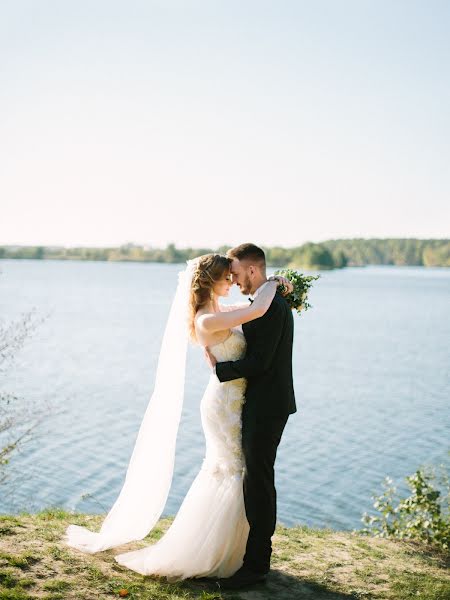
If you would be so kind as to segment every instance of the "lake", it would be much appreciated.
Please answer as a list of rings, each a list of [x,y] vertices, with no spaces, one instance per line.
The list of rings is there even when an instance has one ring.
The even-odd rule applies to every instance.
[[[290,417],[279,448],[276,469],[279,521],[289,526],[296,523],[342,529],[359,528],[361,514],[372,507],[372,493],[382,493],[381,482],[389,474],[404,490],[403,478],[422,465],[448,461],[450,430],[449,406],[450,268],[372,266],[321,272],[308,299],[314,307],[301,316],[295,315],[294,375],[298,412]],[[105,512],[110,508],[120,489],[141,419],[151,395],[159,348],[180,265],[75,261],[0,260],[0,315],[4,324],[34,307],[44,320],[16,357],[13,366],[2,376],[1,391],[10,391],[32,405],[50,401],[52,408],[36,431],[34,439],[13,455],[9,467],[9,481],[1,487],[0,512],[33,511],[52,505],[85,512]],[[165,514],[175,513],[200,467],[205,449],[198,406],[210,374],[199,348],[189,348],[184,408],[178,436],[175,474]],[[235,287],[229,301],[243,300]]]

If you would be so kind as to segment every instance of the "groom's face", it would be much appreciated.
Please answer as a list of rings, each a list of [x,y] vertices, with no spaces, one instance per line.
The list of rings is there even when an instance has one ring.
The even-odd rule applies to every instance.
[[[245,262],[240,262],[239,259],[234,258],[231,265],[231,269],[232,283],[236,284],[240,289],[241,293],[248,296],[251,292],[252,287],[252,283],[250,277],[249,268]]]

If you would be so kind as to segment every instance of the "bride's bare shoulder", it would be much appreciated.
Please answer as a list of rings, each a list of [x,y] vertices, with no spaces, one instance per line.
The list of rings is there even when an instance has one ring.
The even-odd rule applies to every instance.
[[[196,313],[194,319],[195,323],[198,323],[202,318],[203,317],[214,314],[213,312],[204,308],[199,308]]]
[[[214,313],[205,309],[199,309],[196,314],[194,319],[194,323],[197,340],[200,345],[206,347],[211,344],[215,342],[215,335],[211,335],[203,326],[203,320]]]
[[[214,313],[204,308],[200,308],[195,315],[194,320],[194,324],[196,331],[198,337],[203,337],[205,330],[203,323],[205,319],[209,316],[213,315]]]

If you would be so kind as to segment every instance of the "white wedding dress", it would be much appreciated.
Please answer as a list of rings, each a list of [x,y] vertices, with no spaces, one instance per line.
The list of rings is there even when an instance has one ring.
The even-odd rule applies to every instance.
[[[114,557],[118,563],[141,574],[167,577],[171,581],[204,576],[229,577],[242,566],[249,529],[245,513],[243,493],[243,475],[244,463],[241,441],[241,418],[246,382],[244,378],[222,383],[212,373],[200,405],[202,424],[206,441],[206,454],[202,467],[192,484],[171,526],[158,542],[139,550],[124,553]],[[238,360],[244,356],[246,347],[244,335],[235,328],[224,342],[209,347],[218,362]]]

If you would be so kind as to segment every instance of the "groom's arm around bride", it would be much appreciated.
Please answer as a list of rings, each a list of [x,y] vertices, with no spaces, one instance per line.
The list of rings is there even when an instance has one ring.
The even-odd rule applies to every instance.
[[[292,312],[283,297],[277,292],[270,307],[264,316],[242,326],[247,343],[247,351],[245,356],[242,360],[216,363],[216,376],[222,382],[244,377],[248,380],[245,411],[256,415],[281,416],[296,412],[295,398],[293,386],[292,367],[293,319]]]

